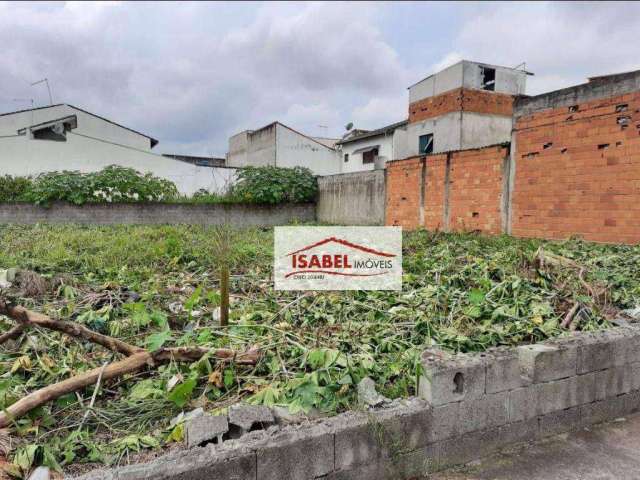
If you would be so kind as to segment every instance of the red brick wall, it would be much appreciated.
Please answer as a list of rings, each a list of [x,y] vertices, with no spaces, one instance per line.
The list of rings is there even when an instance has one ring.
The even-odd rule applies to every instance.
[[[408,230],[422,226],[431,230],[469,231],[476,230],[488,233],[501,233],[501,195],[503,179],[503,162],[508,153],[508,148],[500,145],[478,149],[425,156],[426,168],[423,211],[424,224],[420,224],[420,204],[422,184],[422,162],[420,158],[412,158],[407,160],[392,162],[387,166],[387,202],[386,221],[387,225],[401,225]],[[445,224],[445,211],[448,205],[448,225]],[[449,166],[447,176],[447,162]]]
[[[474,89],[457,88],[432,97],[427,98],[414,102],[409,105],[409,123],[421,121],[448,113],[462,110],[472,112],[501,115],[506,116],[511,116],[513,112],[513,96],[506,94]]]
[[[386,176],[386,225],[399,225],[409,229],[414,229],[418,227],[420,223],[420,207],[422,168],[422,161],[418,158],[406,159],[408,160],[396,161],[387,163]]]
[[[636,243],[640,241],[640,92],[583,103],[574,108],[564,107],[544,110],[516,119],[516,172],[512,200],[512,234],[519,236],[553,238],[565,238],[576,234],[593,241]]]
[[[499,146],[455,152],[452,156],[449,178],[449,231],[479,231],[492,234],[500,234],[502,230],[501,213],[501,205],[503,182],[503,163],[509,152],[507,147]]]
[[[426,161],[427,168],[426,173],[425,195],[424,208],[424,228],[431,230],[444,230],[444,209],[446,167],[448,155],[447,153],[427,156]]]

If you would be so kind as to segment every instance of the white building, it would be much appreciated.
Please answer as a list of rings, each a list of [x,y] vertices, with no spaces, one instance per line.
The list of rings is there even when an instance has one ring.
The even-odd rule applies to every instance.
[[[409,87],[409,123],[407,127],[407,156],[413,156],[454,150],[475,148],[509,141],[511,137],[512,121],[512,107],[514,96],[525,94],[526,76],[532,74],[524,70],[463,60],[453,65],[429,76]]]
[[[50,171],[73,170],[84,172],[98,171],[109,165],[118,165],[133,168],[143,173],[149,172],[157,176],[173,181],[182,194],[191,194],[200,189],[222,192],[234,181],[235,169],[199,166],[154,153],[151,149],[159,142],[151,137],[74,106],[65,104],[51,106],[0,114],[0,175],[33,176]]]
[[[352,135],[347,136],[335,144],[339,148],[340,164],[340,173],[346,173],[384,168],[387,161],[405,158],[407,148],[406,127],[408,121],[404,120],[373,131],[357,131]]]
[[[328,175],[340,173],[340,164],[338,155],[334,146],[336,139],[314,138],[303,134],[279,122],[274,122],[257,130],[247,130],[230,137],[227,158],[227,165],[231,167],[262,166],[292,167],[299,166],[308,167],[315,175]]]

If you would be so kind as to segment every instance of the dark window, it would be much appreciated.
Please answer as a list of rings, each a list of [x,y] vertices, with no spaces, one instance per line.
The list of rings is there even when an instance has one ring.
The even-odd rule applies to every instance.
[[[481,77],[481,81],[482,83],[481,88],[485,90],[494,91],[495,89],[495,69],[486,67],[480,67]]]
[[[379,149],[375,148],[374,149],[364,152],[363,151],[362,158],[363,158],[362,162],[363,164],[367,164],[374,163],[375,159],[378,155],[378,150]]]
[[[344,162],[348,162],[349,160],[349,154],[344,154]]]
[[[433,153],[433,134],[427,134],[419,136],[419,154],[424,155]]]

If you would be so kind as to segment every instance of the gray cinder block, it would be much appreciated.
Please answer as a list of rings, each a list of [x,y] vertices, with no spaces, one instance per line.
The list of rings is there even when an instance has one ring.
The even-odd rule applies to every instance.
[[[459,433],[460,420],[459,422],[459,414],[460,403],[451,403],[436,407],[433,407],[431,414],[431,427],[428,433],[428,441],[433,442],[442,440],[457,436]]]
[[[513,390],[509,392],[509,422],[517,422],[527,420],[533,418],[542,413],[538,399],[539,395],[540,385],[535,384],[528,386]]]
[[[553,412],[538,418],[541,437],[542,436],[549,436],[577,430],[581,427],[580,416],[580,406]]]
[[[634,378],[632,365],[628,365],[617,366],[604,370],[594,372],[596,389],[596,400],[602,400],[629,392],[632,390]]]
[[[487,394],[496,393],[515,389],[524,385],[524,380],[521,375],[518,354],[513,348],[501,347],[488,350],[486,360],[486,386],[485,390]]]
[[[624,349],[625,344],[625,340],[620,333],[613,331],[601,331],[597,332],[591,332],[580,337],[580,341],[577,347],[578,358],[577,373],[579,374],[602,370],[613,367],[621,362],[617,359],[621,354]]]
[[[535,344],[517,347],[519,357],[521,372],[535,383],[544,382],[570,377],[576,374],[577,364],[577,348],[572,345],[557,345]]]
[[[322,425],[296,430],[289,430],[271,437],[269,441],[256,448],[257,466],[257,478],[264,480],[295,480],[308,478],[312,479],[326,475],[334,469],[334,434]]]
[[[226,416],[215,416],[207,414],[203,414],[191,419],[187,423],[186,434],[187,442],[189,449],[202,443],[216,439],[218,443],[222,443],[222,436],[229,431],[229,426]]]
[[[473,356],[462,354],[452,355],[437,349],[430,349],[423,353],[422,360],[423,374],[419,382],[419,396],[434,406],[438,406],[453,402],[480,398],[484,394],[486,373],[484,356],[478,355]]]
[[[501,426],[507,423],[509,418],[509,396],[507,391],[495,394],[487,395],[479,399],[466,401],[460,403],[459,412],[459,433],[463,433]]]

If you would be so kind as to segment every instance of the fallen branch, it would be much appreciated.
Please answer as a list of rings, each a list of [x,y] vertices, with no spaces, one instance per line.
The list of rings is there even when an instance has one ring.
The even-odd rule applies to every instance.
[[[0,335],[0,345],[6,342],[6,341],[18,338],[26,328],[26,326],[22,324],[18,324],[6,332]]]
[[[103,369],[102,366],[38,390],[27,395],[8,407],[0,413],[0,428],[7,426],[14,420],[24,415],[30,411],[62,396],[96,383],[101,373],[104,381],[137,371],[148,365],[153,364],[153,357],[147,352],[140,352],[119,361],[113,362]]]
[[[75,337],[81,338],[103,346],[112,351],[124,354],[128,358],[100,367],[30,393],[0,413],[0,428],[7,426],[11,421],[48,402],[96,383],[95,395],[101,382],[140,370],[146,366],[155,367],[159,364],[172,361],[183,362],[197,361],[207,355],[221,361],[234,362],[241,365],[256,365],[261,354],[256,346],[245,352],[239,352],[229,349],[209,349],[201,347],[183,347],[165,348],[152,352],[129,344],[118,339],[95,332],[75,322],[55,320],[45,315],[0,300],[0,314],[4,314],[20,323],[1,336],[0,340],[4,341],[9,338],[16,337],[28,326],[37,326],[57,331]]]
[[[578,269],[582,268],[579,264],[574,261],[553,253],[545,251],[541,246],[536,253],[535,258],[540,268],[544,268],[545,264],[550,264],[556,266]]]
[[[580,307],[580,303],[576,302],[573,306],[568,312],[561,323],[561,327],[563,328],[567,328],[570,326]]]
[[[57,331],[78,338],[82,338],[86,340],[103,346],[108,349],[128,356],[145,351],[144,349],[134,346],[115,338],[91,330],[75,322],[55,320],[43,314],[31,311],[23,307],[11,305],[0,299],[0,313],[9,317],[15,320],[24,326],[37,326]]]

